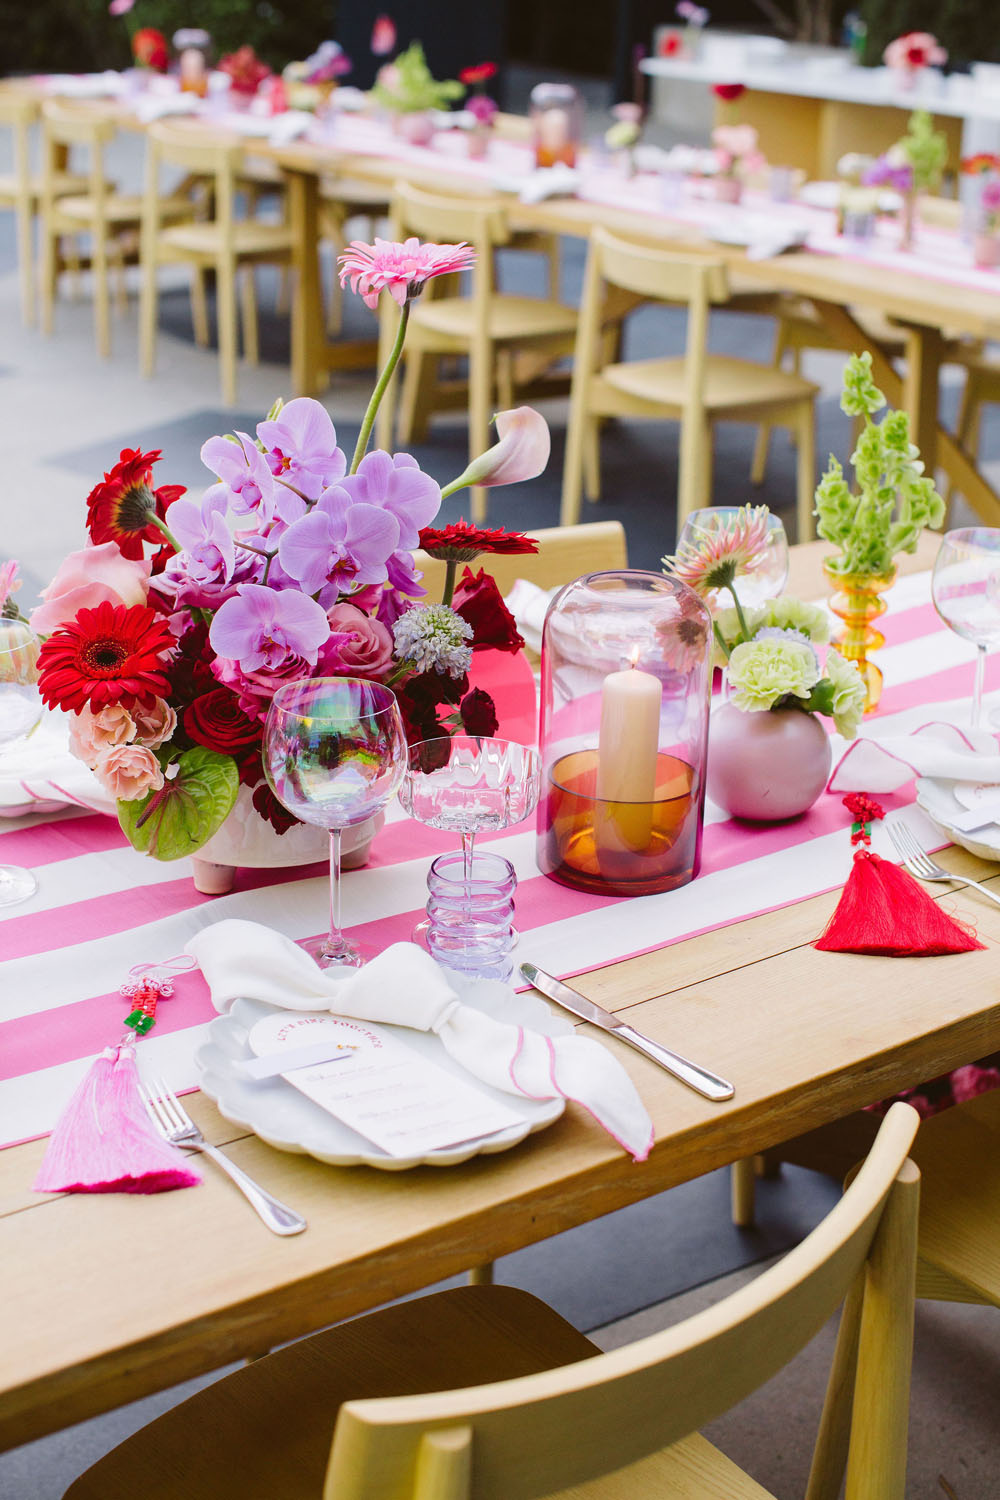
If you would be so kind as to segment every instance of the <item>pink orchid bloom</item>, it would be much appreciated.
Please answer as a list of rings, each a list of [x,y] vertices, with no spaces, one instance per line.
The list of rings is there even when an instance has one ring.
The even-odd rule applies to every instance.
[[[462,475],[443,489],[442,495],[446,496],[465,486],[494,487],[531,479],[538,476],[545,468],[550,455],[551,440],[547,421],[531,407],[523,406],[496,414],[494,419],[499,441],[473,461]]]
[[[359,293],[370,310],[376,308],[380,291],[387,289],[399,306],[418,295],[426,281],[438,276],[466,270],[475,262],[475,251],[467,244],[451,245],[423,244],[414,236],[402,243],[394,243],[376,238],[373,246],[355,240],[339,258],[341,287],[345,287],[349,281],[354,292]]]
[[[372,30],[370,46],[372,53],[377,56],[384,56],[391,52],[396,45],[397,37],[397,32],[395,24],[387,14],[381,14],[376,17]]]
[[[68,554],[49,586],[42,590],[43,603],[31,613],[31,625],[36,634],[47,635],[75,617],[80,609],[92,609],[103,602],[131,606],[146,603],[152,564],[150,559],[135,560],[124,557],[115,542],[109,541]]]
[[[11,560],[5,563],[0,564],[0,614],[2,614],[4,606],[9,597],[21,587],[23,580],[18,578],[19,566],[17,561]]]

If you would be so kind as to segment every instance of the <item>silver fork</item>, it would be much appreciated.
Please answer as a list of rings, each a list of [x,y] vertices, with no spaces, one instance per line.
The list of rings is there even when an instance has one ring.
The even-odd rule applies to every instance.
[[[307,1221],[267,1192],[206,1139],[173,1092],[162,1080],[152,1080],[148,1086],[140,1082],[139,1087],[146,1109],[157,1128],[166,1139],[177,1146],[209,1156],[222,1168],[242,1192],[268,1228],[278,1235],[287,1236],[300,1233],[307,1228]]]
[[[945,882],[970,886],[1000,906],[1000,895],[981,884],[964,876],[947,871],[930,857],[904,822],[887,818],[885,828],[905,867],[913,876],[928,882]]]

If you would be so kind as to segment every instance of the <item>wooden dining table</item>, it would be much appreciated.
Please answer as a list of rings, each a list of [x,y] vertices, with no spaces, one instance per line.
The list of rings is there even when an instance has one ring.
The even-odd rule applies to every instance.
[[[1000,336],[1000,280],[994,293],[951,281],[943,265],[941,278],[887,269],[859,258],[802,251],[754,260],[743,247],[716,243],[671,211],[634,210],[578,197],[553,197],[530,205],[509,194],[494,194],[480,181],[462,176],[460,160],[452,157],[419,161],[362,153],[303,140],[279,146],[263,143],[253,149],[279,165],[287,178],[298,277],[292,322],[292,377],[297,394],[316,393],[339,366],[356,364],[356,350],[326,339],[320,271],[318,224],[321,179],[335,187],[337,176],[384,185],[388,195],[394,183],[402,180],[433,190],[493,198],[505,211],[512,230],[532,230],[584,238],[599,224],[625,235],[722,260],[746,284],[808,298],[839,346],[872,351],[874,376],[890,403],[909,412],[911,431],[930,473],[939,466],[986,524],[1000,525],[1000,497],[962,444],[939,422],[940,374],[949,339],[964,336],[982,341]],[[899,372],[888,349],[857,318],[866,311],[890,318],[905,342],[904,371]]]
[[[698,1097],[643,1057],[581,1025],[620,1057],[654,1120],[655,1145],[647,1161],[636,1163],[583,1110],[572,1104],[554,1124],[503,1154],[476,1157],[460,1165],[395,1172],[327,1165],[305,1156],[284,1154],[223,1117],[207,1097],[195,1092],[186,1102],[209,1139],[310,1222],[306,1233],[282,1240],[270,1234],[223,1175],[208,1166],[200,1189],[151,1195],[35,1195],[31,1185],[46,1142],[37,1140],[0,1151],[0,1255],[4,1304],[0,1364],[0,1447],[9,1448],[460,1273],[482,1274],[496,1258],[650,1196],[1000,1049],[1000,1001],[989,951],[922,961],[821,953],[812,946],[836,903],[832,891],[585,973],[573,984],[650,1035],[735,1081],[735,1098],[719,1105]],[[1000,944],[1000,911],[961,886],[946,891],[950,911],[975,926],[987,950]],[[822,595],[822,543],[793,549],[790,589],[806,597]],[[954,873],[1000,885],[998,869],[957,848],[940,856]],[[928,568],[938,541],[928,533],[906,568]],[[850,834],[844,814],[845,869]]]

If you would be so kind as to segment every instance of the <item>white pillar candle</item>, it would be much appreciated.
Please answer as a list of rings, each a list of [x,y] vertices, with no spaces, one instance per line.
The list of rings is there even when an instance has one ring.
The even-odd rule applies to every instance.
[[[606,801],[640,803],[652,803],[655,793],[662,687],[658,678],[633,666],[629,669],[610,674],[603,680],[597,777],[597,798]]]

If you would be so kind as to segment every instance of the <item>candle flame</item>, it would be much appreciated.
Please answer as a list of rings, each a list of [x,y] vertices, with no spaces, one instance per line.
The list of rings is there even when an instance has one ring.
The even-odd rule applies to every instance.
[[[641,653],[641,646],[637,642],[632,648],[629,654],[629,664],[634,669],[638,667],[639,658]]]

